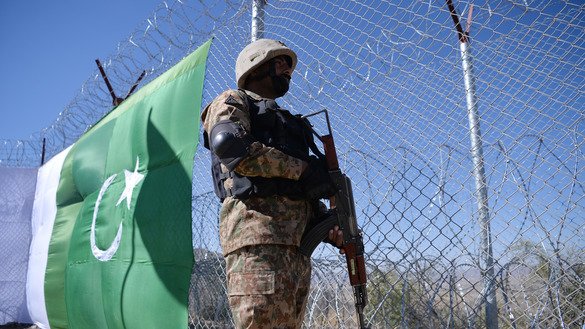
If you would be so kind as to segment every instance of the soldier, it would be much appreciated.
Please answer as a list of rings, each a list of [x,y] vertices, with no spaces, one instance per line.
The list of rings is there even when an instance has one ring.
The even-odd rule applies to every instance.
[[[236,328],[301,328],[310,284],[311,269],[310,258],[299,253],[298,249],[302,235],[309,220],[319,215],[319,199],[333,195],[336,191],[323,162],[316,156],[308,153],[314,143],[312,134],[301,117],[280,108],[274,100],[288,93],[291,76],[297,63],[297,55],[283,43],[269,39],[260,39],[245,47],[238,56],[235,70],[238,89],[225,91],[213,100],[202,113],[205,146],[211,150],[213,180],[216,194],[222,202],[219,218],[221,247],[226,262],[228,297]],[[342,243],[342,232],[336,227],[329,232],[329,238],[339,247]]]

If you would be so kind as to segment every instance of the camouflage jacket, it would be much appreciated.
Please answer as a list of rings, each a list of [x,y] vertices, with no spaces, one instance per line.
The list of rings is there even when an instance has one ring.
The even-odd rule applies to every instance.
[[[309,218],[314,215],[314,208],[309,200],[292,200],[283,196],[273,196],[264,198],[254,197],[244,200],[228,197],[224,200],[220,213],[220,240],[224,255],[247,245],[272,244],[278,244],[299,246],[301,237]],[[269,147],[257,141],[252,144],[248,156],[239,163],[234,171],[243,176],[273,178],[277,177],[298,180],[306,165],[304,161],[288,155],[273,147]],[[214,99],[205,109],[202,114],[203,127],[206,133],[210,131],[217,122],[224,120],[231,120],[239,124],[250,133],[251,125],[247,99],[237,90],[227,90]],[[246,91],[248,95],[255,99],[261,99],[259,95]],[[227,189],[231,186],[231,179],[227,179],[224,184]],[[222,165],[222,172],[228,172],[227,168]]]

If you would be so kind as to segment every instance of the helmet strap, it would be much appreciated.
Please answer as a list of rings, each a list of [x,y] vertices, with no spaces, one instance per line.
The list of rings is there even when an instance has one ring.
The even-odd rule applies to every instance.
[[[273,89],[276,95],[276,98],[280,97],[284,95],[288,92],[289,88],[289,80],[282,76],[278,76],[276,73],[276,63],[275,59],[269,60],[269,75],[271,79]]]

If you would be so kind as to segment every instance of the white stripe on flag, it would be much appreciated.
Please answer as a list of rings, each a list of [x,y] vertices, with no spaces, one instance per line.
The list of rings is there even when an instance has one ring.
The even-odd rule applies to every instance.
[[[57,209],[56,204],[56,195],[63,163],[72,146],[70,146],[55,156],[39,169],[32,215],[32,231],[33,235],[30,250],[29,266],[28,267],[26,291],[27,295],[27,304],[30,316],[33,322],[41,329],[49,329],[49,323],[45,306],[44,285],[44,280],[47,262],[48,252],[52,231]]]

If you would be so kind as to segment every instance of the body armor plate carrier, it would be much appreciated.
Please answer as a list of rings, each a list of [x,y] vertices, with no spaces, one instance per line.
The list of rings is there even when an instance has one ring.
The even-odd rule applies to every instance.
[[[310,157],[309,149],[322,160],[323,156],[315,144],[308,120],[298,115],[293,115],[289,112],[279,108],[275,101],[266,99],[256,100],[246,94],[243,90],[238,90],[242,97],[246,99],[249,110],[251,122],[251,133],[253,138],[267,146],[275,148],[288,155],[308,162]],[[234,171],[222,172],[220,159],[211,151],[212,164],[211,168],[215,192],[218,197],[222,200],[229,196],[241,199],[246,199],[252,197],[265,197],[275,195],[283,195],[295,200],[305,198],[302,188],[299,182],[291,179],[279,178],[249,177],[240,175]],[[233,178],[233,188],[226,190],[223,182],[228,178]],[[204,146],[209,149],[209,137],[204,131]]]

